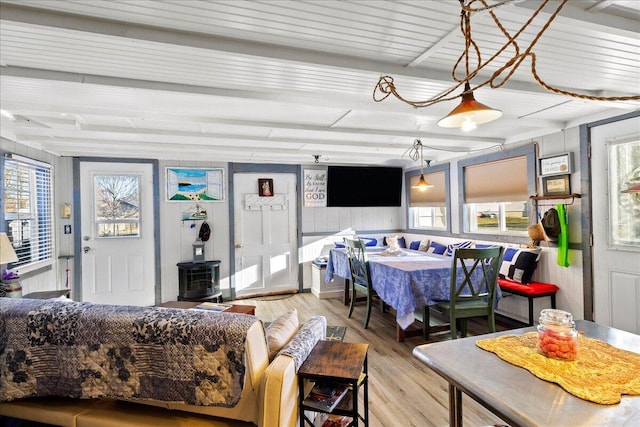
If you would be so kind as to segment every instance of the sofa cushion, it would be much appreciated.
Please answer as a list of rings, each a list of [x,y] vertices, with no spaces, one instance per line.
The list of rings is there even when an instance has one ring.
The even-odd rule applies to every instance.
[[[441,244],[434,241],[430,241],[429,247],[426,252],[428,253],[432,253],[441,255],[445,254],[446,250],[447,250],[447,246]]]
[[[421,240],[418,249],[420,251],[424,251],[426,252],[429,248],[430,244],[430,240],[428,239],[423,239],[425,240]]]
[[[530,249],[506,248],[504,254],[499,273],[499,277],[509,279],[519,283],[527,284],[531,281],[541,254],[541,248]]]
[[[447,245],[446,255],[449,256],[453,256],[455,249],[462,249],[471,248],[473,244],[473,241],[461,241],[463,242],[454,243]]]
[[[291,339],[295,335],[299,328],[299,322],[296,308],[281,315],[277,318],[264,330],[267,338],[267,342],[269,349],[269,360],[272,360],[277,354]]]
[[[306,359],[317,342],[317,341],[326,339],[326,318],[323,316],[314,316],[309,319],[300,329],[293,339],[277,354],[280,355],[287,355],[294,359],[297,372]]]
[[[420,246],[421,241],[412,241],[409,246],[409,249],[414,250],[418,250]]]

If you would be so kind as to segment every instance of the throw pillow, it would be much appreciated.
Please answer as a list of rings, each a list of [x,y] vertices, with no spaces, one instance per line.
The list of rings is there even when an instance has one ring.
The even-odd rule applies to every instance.
[[[367,247],[376,246],[377,244],[377,240],[376,238],[368,237],[361,237],[361,239]]]
[[[269,349],[269,359],[272,360],[281,349],[288,343],[298,330],[299,326],[299,322],[296,308],[293,309],[277,317],[266,329],[265,332]]]
[[[429,249],[430,244],[430,240],[429,239],[421,240],[418,250],[427,252],[426,251]]]
[[[409,249],[414,250],[418,250],[420,246],[421,241],[412,241],[410,244]]]
[[[447,246],[446,255],[449,256],[453,256],[453,253],[455,249],[462,249],[471,248],[473,244],[473,241],[462,241],[464,242],[453,243],[455,244],[450,244]]]
[[[398,246],[401,248],[406,248],[406,241],[405,237],[397,237]]]
[[[345,247],[344,243],[336,242],[334,242],[335,249],[336,248],[343,248]]]
[[[531,282],[534,273],[541,254],[541,248],[529,249],[506,248],[503,257],[499,273],[500,278],[506,278],[523,284],[527,284]]]
[[[438,243],[434,241],[430,241],[429,247],[426,252],[431,253],[443,255],[447,249],[447,246]]]

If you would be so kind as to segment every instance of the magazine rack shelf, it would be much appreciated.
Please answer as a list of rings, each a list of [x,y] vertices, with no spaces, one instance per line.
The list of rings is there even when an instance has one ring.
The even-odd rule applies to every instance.
[[[306,411],[331,414],[330,416],[341,416],[348,417],[349,422],[340,426],[357,426],[361,425],[368,427],[368,373],[367,360],[368,344],[360,343],[349,343],[333,341],[319,341],[298,371],[299,387],[299,398],[300,426],[323,426],[322,422],[316,422],[307,415]],[[334,393],[328,392],[328,408],[331,404],[331,397],[340,395],[343,387],[348,389],[332,410],[319,408],[314,399],[314,390],[319,390],[321,386],[327,389],[335,388]],[[363,387],[363,397],[362,408],[358,403],[358,390]],[[307,384],[314,387],[305,387]]]

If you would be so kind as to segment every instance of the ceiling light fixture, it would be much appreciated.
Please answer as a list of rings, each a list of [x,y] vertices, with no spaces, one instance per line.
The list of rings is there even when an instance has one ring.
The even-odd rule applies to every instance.
[[[460,19],[460,29],[465,41],[464,49],[452,69],[452,77],[456,84],[444,92],[430,99],[423,101],[414,101],[404,98],[398,93],[393,77],[387,75],[380,77],[373,91],[374,102],[381,102],[392,94],[399,100],[417,108],[427,107],[439,102],[462,98],[460,105],[437,123],[442,127],[458,127],[465,131],[471,131],[476,125],[490,122],[501,117],[502,112],[486,106],[474,100],[473,91],[487,85],[494,89],[502,87],[516,71],[525,59],[531,58],[531,73],[535,81],[546,90],[558,94],[582,99],[600,101],[623,101],[640,100],[640,96],[599,97],[558,89],[543,81],[536,71],[536,55],[532,49],[559,13],[568,0],[561,0],[547,21],[535,35],[525,35],[524,38],[531,38],[529,45],[522,52],[516,40],[540,13],[550,0],[544,0],[517,32],[511,36],[491,9],[520,0],[505,0],[497,1],[489,5],[487,0],[459,0],[461,8]],[[471,13],[487,11],[507,41],[488,59],[483,62],[478,46],[471,36]],[[496,60],[503,63],[490,77],[472,88],[470,83],[483,69]],[[475,54],[477,65],[474,69],[470,69],[470,50]],[[465,75],[458,76],[458,69],[464,61]],[[507,48],[515,53],[510,58],[503,55]],[[465,87],[461,95],[452,95],[459,87]],[[472,7],[477,2],[481,3],[483,7]]]
[[[417,189],[420,191],[425,191],[429,188],[433,187],[424,177],[424,172],[423,167],[424,163],[423,158],[423,147],[420,139],[416,139],[409,155],[412,160],[417,160],[419,155],[420,163],[420,170],[421,174],[419,179],[416,185],[412,186],[413,189]],[[430,164],[430,160],[427,160],[427,168]]]

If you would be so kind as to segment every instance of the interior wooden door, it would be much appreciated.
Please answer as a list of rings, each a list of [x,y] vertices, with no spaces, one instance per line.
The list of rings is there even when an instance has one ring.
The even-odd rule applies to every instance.
[[[281,293],[298,290],[297,220],[296,175],[284,173],[277,174],[235,173],[234,178],[235,259],[235,297],[263,294]],[[265,187],[262,179],[270,179],[267,193],[263,192]]]

